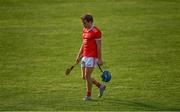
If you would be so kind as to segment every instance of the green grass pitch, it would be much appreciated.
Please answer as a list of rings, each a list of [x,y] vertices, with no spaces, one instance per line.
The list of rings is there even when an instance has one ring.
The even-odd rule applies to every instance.
[[[35,111],[56,111],[60,110],[64,111],[68,110],[73,111],[116,111],[133,110],[137,111],[152,110],[160,111],[165,110],[169,111],[173,110],[177,111],[180,110],[180,0],[0,0],[0,110],[6,110],[10,111],[21,110],[26,111],[30,110]],[[103,58],[112,74],[112,81],[106,84],[107,88],[102,99],[97,97],[98,88],[94,87],[92,95],[93,101],[89,102],[85,102],[81,99],[85,96],[85,82],[81,79],[80,70],[80,66],[75,67],[70,76],[65,76],[64,73],[66,68],[73,64],[82,40],[81,36],[82,28],[80,17],[86,13],[91,13],[94,17],[95,24],[100,28],[103,34],[103,43],[102,50]],[[92,75],[100,81],[100,72],[97,67]]]

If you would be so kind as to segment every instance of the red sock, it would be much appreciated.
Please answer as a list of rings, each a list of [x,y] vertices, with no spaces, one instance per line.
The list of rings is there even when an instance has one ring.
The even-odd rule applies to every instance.
[[[86,96],[91,96],[91,92],[86,92]]]

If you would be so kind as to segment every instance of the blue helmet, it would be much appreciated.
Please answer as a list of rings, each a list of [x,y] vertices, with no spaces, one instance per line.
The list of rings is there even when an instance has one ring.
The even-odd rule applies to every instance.
[[[102,81],[107,82],[109,82],[111,79],[111,75],[109,71],[104,71],[101,76],[102,80]]]

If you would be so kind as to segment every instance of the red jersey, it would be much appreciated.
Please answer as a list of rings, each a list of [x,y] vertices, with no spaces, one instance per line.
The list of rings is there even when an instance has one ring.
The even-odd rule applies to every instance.
[[[101,39],[101,31],[95,26],[94,26],[88,30],[84,28],[83,31],[83,56],[87,57],[91,57],[98,58],[97,47],[96,40]]]

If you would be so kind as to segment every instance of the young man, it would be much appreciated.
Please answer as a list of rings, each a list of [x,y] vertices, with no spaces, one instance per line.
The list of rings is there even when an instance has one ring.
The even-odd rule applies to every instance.
[[[82,62],[81,63],[81,67],[82,77],[85,81],[86,79],[86,96],[82,99],[85,100],[91,100],[92,83],[93,84],[94,84],[99,88],[99,92],[98,96],[100,97],[102,96],[104,91],[106,87],[106,86],[101,84],[93,78],[91,76],[92,73],[94,68],[97,64],[101,65],[103,64],[101,50],[101,32],[95,25],[94,27],[93,21],[93,17],[89,14],[87,14],[83,16],[82,15],[81,19],[84,26],[83,31],[83,36],[82,34],[83,40],[83,42],[81,46],[78,54],[76,59],[76,63]]]

